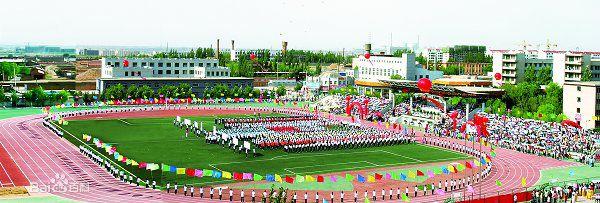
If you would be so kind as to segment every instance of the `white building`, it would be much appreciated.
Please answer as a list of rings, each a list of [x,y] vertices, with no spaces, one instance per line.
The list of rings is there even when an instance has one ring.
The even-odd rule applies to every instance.
[[[584,129],[592,129],[600,127],[600,81],[593,82],[566,82],[563,86],[563,113],[571,120],[578,122]]]
[[[170,58],[101,58],[101,78],[200,78],[229,77],[230,75],[230,68],[218,66],[218,59],[192,59],[178,58],[176,59]]]
[[[546,67],[552,68],[552,81],[562,86],[565,82],[579,82],[582,78],[583,69],[589,69],[592,73],[591,81],[600,81],[600,52],[563,51],[525,50],[492,50],[493,62],[493,73],[502,73],[502,81],[494,79],[494,85],[497,86],[503,83],[515,84],[524,81],[525,68],[529,67],[533,67],[537,70]]]
[[[390,80],[392,75],[397,75],[407,80],[417,80],[421,78],[428,78],[432,80],[443,77],[443,73],[440,71],[430,71],[421,67],[423,66],[415,64],[415,54],[404,54],[400,57],[394,57],[390,55],[373,55],[368,59],[365,58],[363,54],[358,57],[353,59],[352,63],[352,67],[358,69],[358,76],[357,80],[369,81],[386,80]]]
[[[424,50],[423,49],[422,55],[427,58],[428,63],[433,63],[433,64],[437,63],[438,64],[447,63],[450,59],[450,53],[441,48],[428,48]]]

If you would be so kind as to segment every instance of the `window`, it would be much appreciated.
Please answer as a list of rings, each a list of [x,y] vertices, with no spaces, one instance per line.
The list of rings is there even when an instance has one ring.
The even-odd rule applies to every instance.
[[[132,65],[132,67],[137,67],[137,62],[133,62]]]
[[[141,71],[138,71],[137,74],[137,76],[141,76]]]
[[[194,63],[189,63],[189,67],[194,67],[195,66]]]
[[[182,72],[184,72],[181,74],[187,74],[187,70],[183,70]]]
[[[170,70],[166,70],[166,74],[171,74],[172,71]]]
[[[581,91],[581,87],[579,86],[577,86],[577,91]]]
[[[174,74],[179,74],[179,70],[174,70]]]
[[[580,113],[580,108],[577,108],[576,111],[578,113]]]
[[[172,65],[172,63],[166,63],[167,68],[168,67],[171,67]]]
[[[199,63],[199,67],[204,67],[204,63]]]
[[[579,97],[577,97],[577,102],[581,102],[581,98]]]
[[[163,74],[163,70],[158,70],[158,74],[161,75]]]
[[[128,76],[129,72],[125,71],[125,76]]]
[[[120,65],[120,63],[119,62],[115,62],[115,67],[119,67]]]
[[[161,62],[159,62],[158,65],[158,67],[163,67],[163,63]]]
[[[150,62],[149,65],[150,67],[154,67],[154,62]]]
[[[107,62],[107,65],[110,66],[111,64],[111,62]]]
[[[147,62],[142,62],[141,64],[142,68],[143,66],[147,66]]]
[[[218,65],[219,64],[215,63],[214,62],[213,67],[218,67]]]
[[[175,63],[175,67],[179,67],[179,63]]]
[[[182,63],[182,67],[187,67],[188,63]]]

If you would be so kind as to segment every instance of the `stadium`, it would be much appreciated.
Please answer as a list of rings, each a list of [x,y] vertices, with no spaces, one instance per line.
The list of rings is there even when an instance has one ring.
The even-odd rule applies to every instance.
[[[523,149],[512,148],[492,135],[499,134],[494,115],[476,113],[468,121],[465,114],[457,110],[445,115],[433,96],[426,98],[422,95],[389,109],[390,104],[384,99],[361,96],[328,96],[314,102],[282,99],[248,100],[239,99],[207,100],[113,101],[94,106],[56,106],[33,110],[25,109],[8,111],[2,122],[2,188],[23,188],[36,194],[46,194],[41,201],[130,202],[366,202],[514,202],[531,201],[543,188],[562,187],[594,183],[598,170],[579,162],[562,160],[550,154],[536,154]],[[414,107],[411,119],[399,115],[408,115],[404,106]],[[567,131],[582,132],[571,126],[563,126]],[[433,124],[416,118],[438,120]]]

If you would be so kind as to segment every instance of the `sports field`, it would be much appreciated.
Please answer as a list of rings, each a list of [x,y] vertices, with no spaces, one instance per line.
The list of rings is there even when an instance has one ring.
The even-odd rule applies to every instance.
[[[173,117],[166,118],[146,118],[103,120],[86,120],[70,121],[68,126],[61,126],[73,135],[79,137],[84,133],[116,146],[119,153],[138,162],[145,162],[162,163],[182,168],[213,169],[234,172],[246,172],[262,174],[299,175],[308,175],[376,168],[467,159],[467,155],[423,145],[415,144],[329,151],[298,153],[287,153],[280,150],[256,150],[263,156],[246,158],[244,154],[239,154],[218,145],[206,144],[203,139],[191,135],[187,138],[182,137],[186,131],[173,126]],[[215,184],[233,182],[229,180],[216,179],[211,177],[197,178],[192,178],[168,172],[161,173],[159,170],[152,173],[153,178],[159,176],[161,182],[172,182],[196,184]],[[189,118],[193,121],[204,122],[204,129],[212,129],[216,117],[208,116]],[[132,169],[134,173],[146,173],[141,170]],[[237,117],[241,115],[226,115],[221,117],[233,116]]]

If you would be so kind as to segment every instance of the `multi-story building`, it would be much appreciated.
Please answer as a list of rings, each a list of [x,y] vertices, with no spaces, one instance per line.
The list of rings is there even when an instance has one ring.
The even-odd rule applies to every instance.
[[[571,120],[575,121],[586,129],[592,129],[600,127],[600,81],[596,81],[592,82],[565,82],[563,86],[563,113]]]
[[[230,77],[230,68],[218,66],[218,60],[214,59],[162,58],[101,58],[101,76],[97,82],[97,90],[102,91],[112,85],[118,84],[129,85],[147,85],[156,90],[162,86],[167,85],[176,85],[180,83],[189,83],[192,87],[192,92],[198,96],[202,95],[203,90],[208,87],[212,87],[221,84],[225,84],[231,88],[235,86],[243,87],[248,86],[252,87],[252,78]]]
[[[407,80],[417,80],[421,78],[430,78],[431,80],[439,78],[443,76],[442,71],[431,71],[424,69],[419,65],[415,64],[415,54],[404,54],[400,57],[396,57],[389,55],[371,55],[369,59],[367,59],[362,55],[353,59],[352,66],[358,70],[358,76],[357,80],[390,80],[392,75],[396,75]]]
[[[440,64],[447,63],[450,59],[450,53],[449,53],[447,48],[426,48],[422,53],[422,55],[426,58],[428,63],[435,64]]]
[[[525,51],[521,50],[492,50],[493,64],[493,72],[502,74],[502,81],[494,79],[494,85],[498,86],[503,83],[516,84],[525,80],[525,69],[532,66],[537,71],[547,66],[552,69],[552,81],[561,85],[567,82],[576,82],[581,81],[585,68],[591,71],[591,81],[600,80],[600,52],[563,51],[543,51],[529,50]]]

